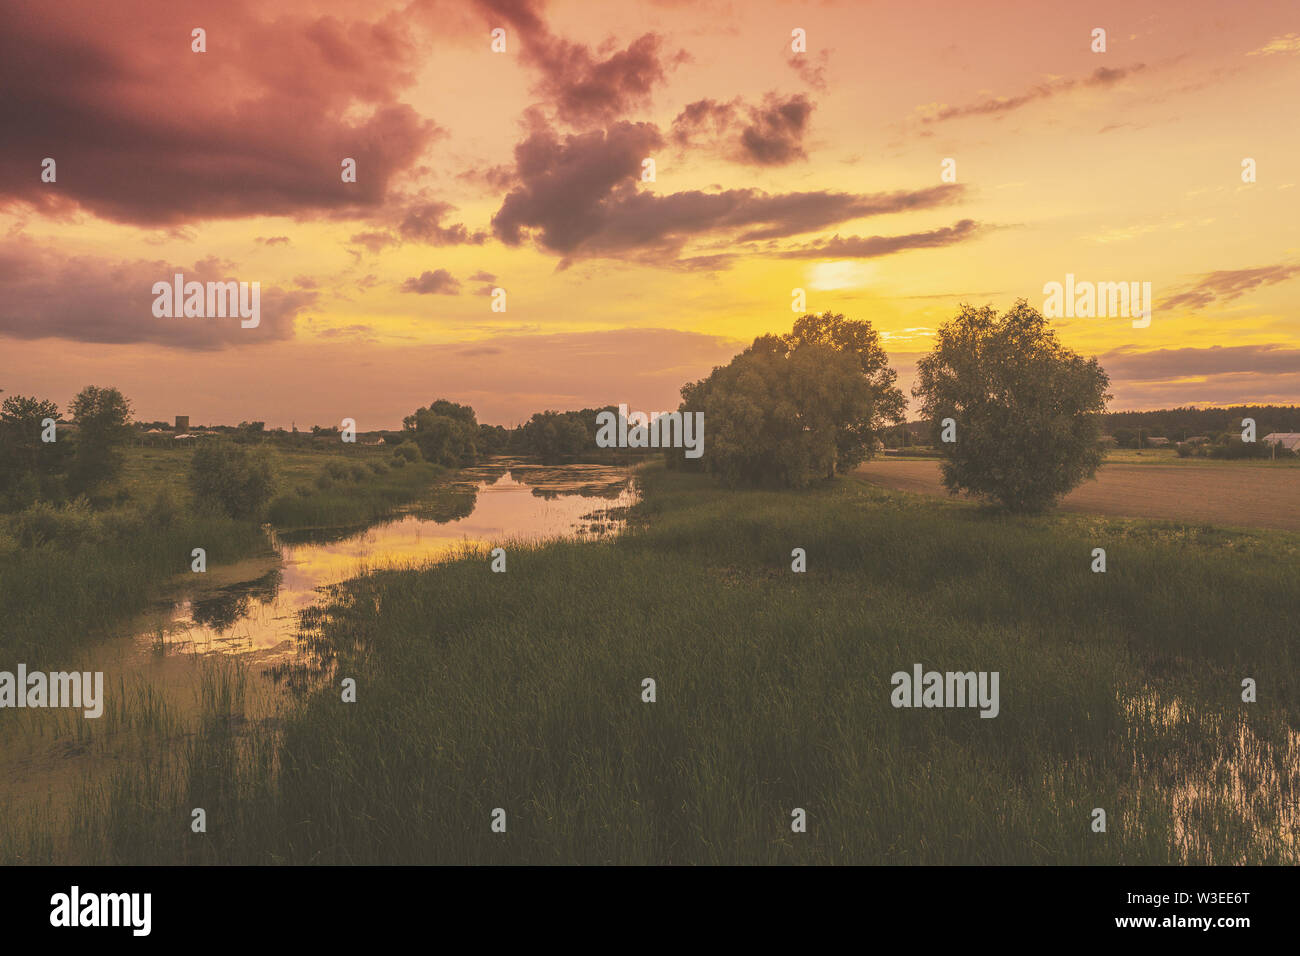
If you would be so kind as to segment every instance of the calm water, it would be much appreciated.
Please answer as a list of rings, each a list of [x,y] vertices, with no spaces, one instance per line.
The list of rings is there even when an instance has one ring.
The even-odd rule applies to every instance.
[[[213,653],[251,655],[250,660],[273,660],[294,654],[299,611],[322,601],[321,587],[345,580],[368,568],[415,564],[438,558],[466,544],[493,546],[511,541],[568,536],[591,537],[618,532],[626,509],[638,496],[630,470],[603,465],[538,466],[508,459],[497,459],[476,468],[461,470],[453,487],[408,506],[389,519],[364,527],[269,534],[272,549],[266,557],[223,568],[211,568],[136,622],[120,640],[107,642],[96,656],[158,663],[158,658]]]

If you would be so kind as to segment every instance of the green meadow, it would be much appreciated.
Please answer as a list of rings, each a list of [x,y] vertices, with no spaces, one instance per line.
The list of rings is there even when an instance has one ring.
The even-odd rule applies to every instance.
[[[72,823],[39,817],[4,819],[0,861],[108,863],[1027,863],[1300,863],[1296,793],[1300,687],[1297,655],[1300,536],[1065,515],[1027,517],[886,491],[847,477],[801,492],[724,491],[707,478],[648,467],[641,475],[644,496],[623,536],[598,542],[565,541],[508,547],[508,572],[491,573],[487,554],[470,550],[431,566],[372,572],[336,588],[323,609],[303,616],[303,650],[318,666],[314,680],[275,721],[249,719],[247,676],[235,660],[207,663],[201,730],[173,741],[166,714],[122,720],[149,758],[84,781]],[[1000,715],[983,720],[976,709],[895,709],[890,675],[919,663],[927,670],[1000,672]],[[207,833],[190,832],[194,807],[206,809]],[[791,572],[791,549],[806,549],[807,572]],[[1258,682],[1258,702],[1242,703],[1242,679]],[[1092,549],[1106,548],[1107,572],[1092,573]],[[356,680],[356,703],[341,700],[343,678]],[[794,809],[806,811],[807,832],[792,832]],[[643,702],[643,679],[656,681],[656,701]],[[506,832],[491,829],[495,809],[505,810]],[[1106,811],[1106,832],[1092,830],[1096,808]]]

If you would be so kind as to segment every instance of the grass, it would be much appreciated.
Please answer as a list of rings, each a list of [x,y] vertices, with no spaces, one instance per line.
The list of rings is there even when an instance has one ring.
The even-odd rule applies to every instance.
[[[172,576],[190,573],[193,548],[204,547],[209,569],[270,550],[267,538],[257,521],[239,521],[197,509],[186,480],[192,450],[131,448],[121,478],[97,497],[120,503],[102,511],[66,507],[55,514],[50,539],[23,545],[17,536],[18,518],[0,516],[0,661],[24,661],[33,666],[44,660],[60,660],[67,650],[110,633],[118,622],[143,610]],[[270,503],[270,519],[282,530],[369,522],[420,495],[447,473],[445,469],[423,462],[390,469],[388,457],[377,451],[352,450],[335,452],[278,450],[277,465],[285,493]],[[313,483],[330,467],[347,477],[326,482],[324,490]],[[382,474],[367,466],[371,462],[384,462]]]
[[[204,731],[165,769],[123,768],[85,798],[78,832],[54,836],[34,822],[14,821],[0,844],[0,857],[27,863],[65,846],[61,858],[75,862],[506,863],[1300,863],[1296,781],[1300,697],[1295,596],[1300,536],[1067,516],[1025,519],[881,490],[849,478],[804,493],[724,492],[705,479],[650,468],[637,529],[613,541],[509,547],[509,573],[491,574],[486,554],[470,552],[428,568],[373,572],[335,589],[327,609],[308,615],[310,645],[329,662],[325,677],[276,731],[236,720],[237,700],[214,694]],[[935,670],[999,671],[1002,714],[986,721],[973,710],[915,710],[890,707],[890,675],[918,663]],[[207,808],[209,833],[190,833],[189,810]],[[1259,703],[1240,702],[1242,678],[1258,680]],[[1108,573],[1090,572],[1092,548],[1107,548]],[[790,573],[793,547],[807,549],[808,573]],[[341,678],[357,679],[357,703],[340,701]],[[1107,833],[1090,831],[1093,808],[1107,810]],[[793,809],[807,810],[808,832],[791,832]],[[657,681],[657,703],[641,702],[643,678]],[[507,833],[490,831],[493,809],[507,811]]]

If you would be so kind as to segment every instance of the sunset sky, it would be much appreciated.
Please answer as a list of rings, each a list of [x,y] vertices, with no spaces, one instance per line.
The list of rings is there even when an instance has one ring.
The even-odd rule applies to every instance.
[[[790,330],[792,288],[806,289],[808,311],[832,310],[875,324],[906,389],[935,329],[964,301],[1007,308],[1019,297],[1042,309],[1044,283],[1066,279],[1152,283],[1155,305],[1151,326],[1136,330],[1127,318],[1060,319],[1055,324],[1066,346],[1100,359],[1112,378],[1113,409],[1300,400],[1300,5],[1291,0],[1124,2],[569,2],[532,0],[238,2],[5,0],[0,22],[0,390],[67,401],[84,384],[119,386],[144,420],[188,414],[195,423],[335,424],[349,416],[363,429],[397,426],[404,414],[441,396],[474,405],[482,422],[514,424],[536,411],[618,403],[652,411],[677,407],[679,386],[724,363],[758,334]],[[189,279],[261,282],[262,325],[242,330],[237,319],[154,318],[152,286],[179,271]],[[506,290],[507,311],[491,311],[491,288]],[[357,182],[341,182],[340,163],[355,158]],[[793,29],[806,30],[807,53],[791,52]],[[1093,28],[1106,29],[1106,53],[1091,51]],[[191,51],[193,28],[206,30],[206,53]],[[940,180],[943,159],[956,160],[956,183]],[[505,53],[491,51],[492,28],[505,29]],[[57,181],[41,182],[45,157],[57,161]],[[1255,159],[1257,182],[1242,182],[1244,158]],[[656,181],[641,182],[643,158],[655,160]]]

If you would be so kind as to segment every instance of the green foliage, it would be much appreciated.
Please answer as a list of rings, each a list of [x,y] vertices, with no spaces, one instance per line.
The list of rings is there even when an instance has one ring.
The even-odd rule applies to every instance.
[[[41,438],[45,420],[58,420],[59,412],[55,402],[19,395],[6,398],[0,408],[0,509],[7,511],[25,508],[41,497],[50,498],[60,497],[62,482],[60,475],[66,468],[70,445],[67,441],[43,442]]]
[[[811,480],[850,470],[872,454],[888,423],[900,419],[906,405],[876,331],[866,322],[848,320],[829,312],[800,318],[788,336],[762,336],[726,366],[718,368],[706,379],[683,387],[682,413],[703,411],[706,433],[704,461],[707,468],[731,485],[748,484],[775,487],[805,487]]]
[[[421,461],[423,457],[419,447],[414,441],[408,440],[402,442],[393,449],[393,462],[394,466],[399,467],[409,462]]]
[[[1109,380],[1095,358],[1086,360],[1061,345],[1041,314],[1021,299],[999,319],[990,305],[979,309],[964,304],[957,318],[939,328],[933,351],[918,363],[918,379],[912,393],[922,399],[922,414],[931,419],[933,442],[943,456],[942,473],[946,488],[996,501],[1013,511],[1036,511],[1048,507],[1095,472],[1104,457],[1099,442]],[[945,417],[956,422],[956,442],[941,441]]]
[[[472,407],[440,399],[404,418],[403,425],[419,448],[424,460],[452,468],[474,463],[478,456],[476,444],[479,427]]]
[[[68,481],[72,491],[89,491],[118,477],[122,470],[124,459],[121,449],[130,439],[131,405],[118,389],[87,386],[74,399],[70,407],[73,422],[77,427]]]
[[[594,445],[594,431],[590,435],[579,413],[549,410],[535,413],[523,427],[523,445],[527,452],[541,459],[544,464],[556,464],[580,454]],[[592,420],[594,430],[594,414]]]
[[[251,447],[221,440],[204,441],[195,450],[190,466],[189,483],[196,502],[212,507],[231,518],[250,519],[259,517],[275,491],[276,478],[271,456],[265,449]]]

